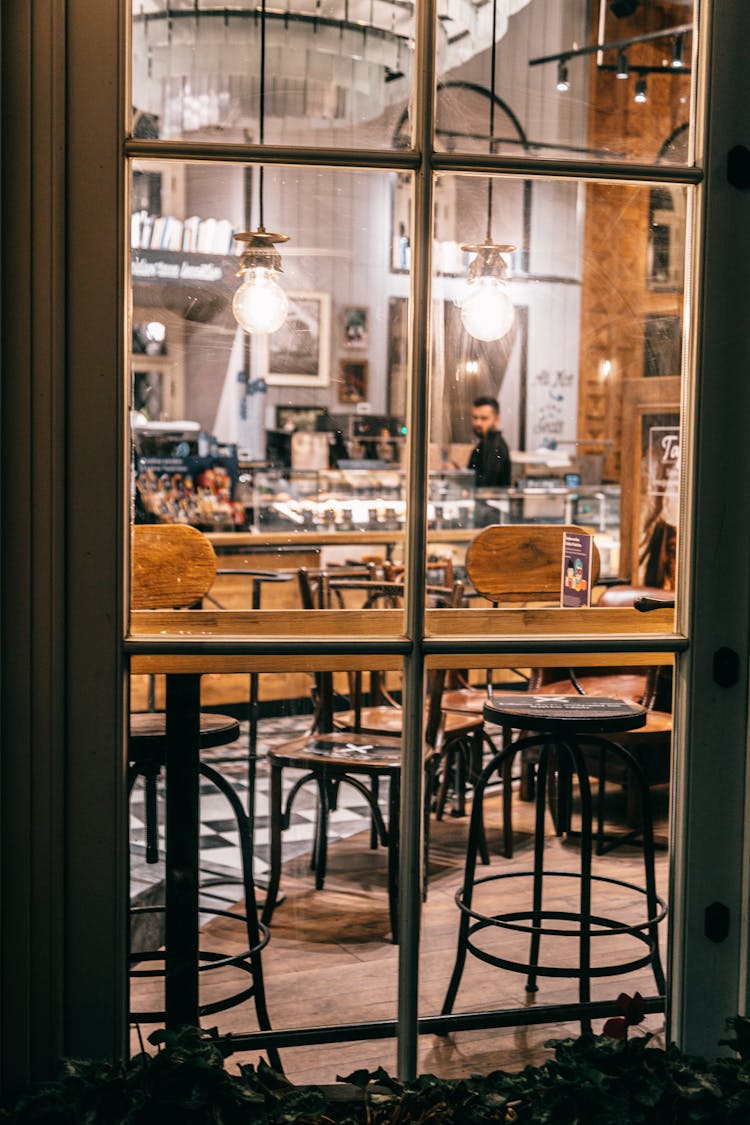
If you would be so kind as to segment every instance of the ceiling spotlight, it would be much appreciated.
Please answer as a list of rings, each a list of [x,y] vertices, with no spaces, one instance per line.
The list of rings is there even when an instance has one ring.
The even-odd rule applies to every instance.
[[[559,92],[567,92],[570,87],[568,76],[568,70],[564,60],[561,59],[558,64],[558,68],[556,88]]]
[[[683,35],[679,34],[675,39],[673,45],[672,57],[670,65],[674,69],[679,69],[683,67]]]
[[[637,79],[635,84],[634,101],[637,103],[642,104],[647,102],[647,91],[646,80],[643,76]]]
[[[616,75],[616,79],[629,79],[629,71],[627,57],[624,51],[620,51],[618,55]]]

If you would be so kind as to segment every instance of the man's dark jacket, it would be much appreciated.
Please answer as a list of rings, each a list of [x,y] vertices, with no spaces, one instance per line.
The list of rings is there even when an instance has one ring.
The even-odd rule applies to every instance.
[[[490,431],[478,443],[472,452],[468,467],[475,472],[476,488],[507,486],[511,484],[511,465],[509,449],[500,431]]]

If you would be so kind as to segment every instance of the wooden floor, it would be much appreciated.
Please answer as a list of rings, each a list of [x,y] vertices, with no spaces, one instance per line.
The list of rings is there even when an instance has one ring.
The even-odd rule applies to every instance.
[[[287,900],[276,909],[263,961],[269,1011],[274,1030],[396,1018],[398,949],[390,942],[383,850],[370,852],[365,835],[337,842],[329,850],[329,871],[324,890],[316,892],[307,861],[303,856],[285,866],[282,881]],[[447,817],[440,823],[432,822],[428,890],[423,916],[419,981],[420,1015],[439,1015],[455,959],[458,913],[454,898],[462,876],[468,820]],[[423,1035],[419,1042],[418,1072],[451,1077],[520,1067],[550,1057],[544,1042],[578,1032],[578,1025],[546,1026],[456,1033],[444,1038]],[[500,970],[469,956],[454,1010],[471,1011],[577,999],[575,982],[543,979],[534,998],[525,992],[523,975]],[[292,1082],[332,1082],[358,1068],[383,1066],[396,1073],[396,1044],[392,1039],[280,1050],[285,1070]],[[515,855],[509,862],[500,854],[499,798],[491,797],[488,817],[491,866],[481,872],[531,868],[531,806],[514,798]],[[595,861],[595,871],[638,884],[643,884],[643,851],[626,845]],[[622,991],[655,995],[654,978],[649,969],[635,974],[605,978],[593,984],[593,999],[614,999]],[[644,907],[632,894],[605,885],[593,904],[605,916],[638,920]],[[242,929],[223,919],[208,924],[201,943],[204,948],[241,950]],[[258,1027],[252,1002],[203,1021],[223,1032],[247,1032]],[[549,868],[575,864],[577,843],[557,839],[549,827]],[[625,955],[635,952],[632,939],[602,939],[593,955],[600,964],[622,958],[624,940],[630,942]],[[504,909],[510,909],[526,895],[528,881],[520,878],[501,882]],[[556,938],[554,949],[542,949],[542,958],[565,964],[575,957],[576,942]],[[208,974],[200,996],[204,1003],[227,987],[227,969]],[[656,852],[658,892],[666,898],[668,863],[666,850]],[[563,908],[574,902],[578,887],[572,881],[562,880],[556,897]],[[666,833],[666,793],[657,791],[654,798],[657,828]],[[153,995],[156,985],[139,985],[134,1004],[159,1006]],[[624,794],[615,790],[609,799],[608,813],[615,824],[624,808]],[[649,1016],[644,1026],[658,1035],[663,1029],[663,1016]],[[662,924],[662,959],[666,962],[666,924]],[[258,1051],[236,1059],[257,1063]]]

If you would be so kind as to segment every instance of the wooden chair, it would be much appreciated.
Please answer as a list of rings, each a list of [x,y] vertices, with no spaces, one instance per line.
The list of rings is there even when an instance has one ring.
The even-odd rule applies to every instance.
[[[621,666],[601,666],[564,670],[550,668],[536,669],[532,675],[530,691],[543,690],[565,695],[610,696],[641,704],[648,712],[643,727],[621,734],[619,741],[637,760],[650,787],[667,783],[670,775],[672,720],[672,686],[670,665],[653,665],[643,667]],[[606,781],[612,781],[626,787],[626,823],[635,830],[640,828],[643,814],[639,788],[628,784],[629,776],[611,756],[603,758],[588,755],[591,772],[598,775],[602,802]],[[626,585],[620,585],[605,589],[597,603],[598,607],[630,608],[643,597],[660,602],[666,592],[658,588]]]
[[[440,585],[451,588],[456,579],[455,567],[453,559],[450,555],[428,558],[426,565],[427,582],[434,585]],[[385,578],[394,581],[403,581],[405,568],[403,564],[395,563],[390,560],[385,560],[383,564],[383,573]]]
[[[317,823],[309,867],[315,872],[315,889],[323,890],[326,877],[329,815],[337,808],[340,786],[346,784],[354,788],[367,802],[375,830],[374,843],[387,847],[387,886],[392,942],[398,942],[398,868],[401,756],[401,738],[388,734],[372,733],[368,734],[336,730],[328,719],[333,713],[332,700],[322,699],[318,727],[314,732],[270,749],[268,755],[271,771],[270,806],[270,877],[262,918],[264,923],[270,923],[277,901],[282,865],[282,833],[290,827],[293,802],[303,785],[313,783],[317,789]],[[429,837],[428,801],[431,788],[432,770],[442,717],[440,704],[443,676],[439,673],[433,679],[424,739],[423,758],[425,772],[424,849],[424,884],[425,890]],[[388,817],[385,821],[378,801],[380,780],[388,781]],[[303,772],[283,798],[283,771],[290,768]],[[332,674],[321,679],[321,691],[325,694],[331,692]]]
[[[457,815],[464,815],[465,763],[481,756],[484,738],[484,721],[481,711],[442,706],[441,721],[436,732],[435,755],[435,775],[439,780],[435,800],[436,818],[442,819],[450,780],[455,779]],[[369,690],[365,695],[363,672],[349,673],[349,707],[336,710],[324,720],[335,728],[366,734],[388,734],[400,737],[402,728],[401,706],[389,692],[382,674],[372,670],[369,674]],[[299,574],[302,602],[306,608],[324,608],[344,603],[345,597],[357,596],[359,608],[396,608],[403,603],[404,582],[393,580],[359,580],[343,579],[333,572],[313,574],[303,568]],[[462,602],[463,584],[454,580],[451,586],[431,585],[426,586],[426,596],[430,607],[457,608]],[[377,777],[372,782],[377,787]]]
[[[199,605],[210,589],[216,573],[216,558],[210,543],[201,532],[187,525],[171,524],[135,525],[132,530],[131,574],[131,605],[133,609],[179,609]],[[242,880],[245,902],[243,915],[217,908],[213,903],[205,908],[212,913],[244,924],[249,948],[233,956],[211,950],[200,950],[200,970],[233,966],[250,977],[250,985],[199,1008],[199,1015],[210,1015],[253,999],[260,1029],[270,1031],[260,954],[270,937],[266,926],[258,922],[252,867],[252,839],[248,818],[236,793],[220,773],[202,762],[199,767],[200,775],[212,783],[226,798],[237,824],[242,856]],[[166,761],[166,715],[162,712],[131,714],[129,745],[129,793],[140,776],[145,782],[146,862],[155,863],[158,859],[156,788],[158,776]],[[228,744],[239,736],[239,723],[231,716],[200,713],[200,749]],[[163,953],[159,948],[131,951],[131,977],[163,977],[164,968],[140,967],[163,961]],[[133,1011],[130,1017],[139,1022],[163,1022],[163,1011]],[[133,916],[162,913],[164,908],[159,906],[133,907]],[[277,1049],[269,1047],[268,1054],[273,1067],[282,1068]]]

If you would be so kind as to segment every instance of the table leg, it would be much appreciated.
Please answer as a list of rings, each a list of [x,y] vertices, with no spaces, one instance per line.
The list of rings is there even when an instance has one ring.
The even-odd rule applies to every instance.
[[[282,847],[281,837],[282,827],[282,767],[272,761],[271,765],[270,788],[270,874],[262,916],[262,921],[266,924],[270,923],[277,900],[281,869]]]
[[[391,936],[394,944],[398,944],[398,880],[399,858],[400,818],[400,774],[397,770],[389,776],[389,795],[388,799],[389,809],[388,834],[388,882],[389,904],[391,927]]]
[[[166,681],[166,848],[165,871],[165,1021],[168,1028],[199,1024],[199,989],[198,985],[199,947],[199,799],[200,675],[168,674]]]

